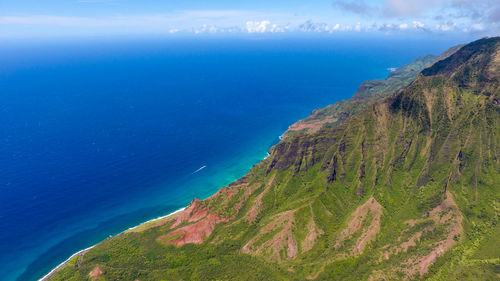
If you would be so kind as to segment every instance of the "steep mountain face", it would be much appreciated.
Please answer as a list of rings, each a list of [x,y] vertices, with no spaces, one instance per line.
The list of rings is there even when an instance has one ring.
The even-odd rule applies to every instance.
[[[416,59],[408,64],[398,68],[391,72],[387,78],[383,80],[366,81],[362,83],[352,98],[340,101],[327,107],[314,110],[310,116],[293,124],[282,136],[286,137],[298,131],[310,133],[314,133],[324,126],[334,127],[339,125],[345,121],[351,116],[360,113],[374,103],[380,102],[384,99],[413,82],[422,70],[436,62],[448,57],[464,45],[459,45],[449,49],[439,56],[427,55]]]
[[[144,225],[101,243],[81,257],[77,257],[51,278],[55,280],[371,280],[427,279],[432,280],[500,280],[500,264],[500,38],[488,38],[465,45],[449,56],[427,68],[407,87],[366,106],[364,110],[336,126],[324,126],[313,132],[296,131],[272,148],[269,157],[254,167],[246,176],[203,201],[194,200],[183,213]]]

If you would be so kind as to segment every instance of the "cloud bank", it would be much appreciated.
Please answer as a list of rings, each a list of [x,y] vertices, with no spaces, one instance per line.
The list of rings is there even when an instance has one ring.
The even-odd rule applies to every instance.
[[[457,32],[482,33],[486,32],[491,35],[498,35],[500,32],[500,1],[496,0],[384,0],[368,3],[363,1],[339,0],[333,2],[334,7],[348,13],[359,16],[367,17],[376,22],[387,21],[394,21],[403,23],[411,22],[415,28],[423,31],[448,32],[452,31]]]
[[[383,0],[372,1],[333,0],[328,8],[319,13],[275,12],[231,9],[223,10],[178,10],[159,14],[99,16],[21,15],[0,15],[0,37],[18,37],[78,34],[194,34],[238,33],[251,34],[274,33],[321,33],[334,34],[344,32],[358,33],[365,32],[389,34],[400,33],[425,34],[447,34],[458,33],[479,36],[500,34],[500,1],[484,0]],[[119,3],[115,0],[78,0],[91,5]]]

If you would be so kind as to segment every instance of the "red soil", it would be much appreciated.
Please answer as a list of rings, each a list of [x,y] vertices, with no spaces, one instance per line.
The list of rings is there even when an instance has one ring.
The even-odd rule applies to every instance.
[[[93,280],[97,279],[99,276],[103,274],[103,272],[100,268],[96,266],[89,274],[89,278],[90,276],[91,280]]]
[[[254,204],[246,216],[249,223],[251,225],[254,223],[257,216],[260,212],[262,208],[262,199],[265,194],[267,194],[273,185],[276,174],[274,174],[266,185],[266,186],[263,192],[258,195],[254,200]]]
[[[171,245],[182,246],[189,243],[201,244],[212,232],[216,224],[229,221],[230,218],[221,218],[218,214],[212,213],[211,214],[209,208],[204,208],[199,199],[195,199],[190,204],[180,215],[175,218],[175,222],[172,224],[171,229],[175,228],[184,222],[192,223],[179,228],[158,238],[160,242],[166,243]]]
[[[175,228],[185,221],[190,222],[194,222],[199,220],[204,217],[208,214],[208,210],[207,209],[203,209],[201,205],[201,201],[198,199],[194,199],[184,211],[179,215],[175,218],[175,222],[172,224],[171,229]]]
[[[352,249],[352,254],[355,256],[362,254],[365,246],[375,238],[380,229],[380,223],[382,212],[382,206],[372,197],[353,212],[348,220],[347,226],[339,235],[336,242],[335,248],[339,248],[347,239],[360,230],[361,234],[357,241],[354,249]],[[369,224],[363,227],[364,217],[365,219],[370,212],[373,217],[372,220],[368,222]]]
[[[206,216],[201,220],[195,223],[184,226],[169,233],[160,237],[159,240],[167,240],[166,243],[172,245],[178,246],[182,246],[189,243],[201,244],[212,232],[216,224],[229,221],[229,218],[220,218],[217,214],[211,213]],[[177,238],[171,239],[176,236],[180,236]]]
[[[273,216],[271,222],[256,236],[252,239],[242,248],[242,252],[245,253],[256,255],[263,253],[267,253],[267,257],[272,260],[280,262],[282,261],[280,253],[283,249],[286,250],[286,255],[288,260],[295,258],[298,254],[298,246],[292,234],[293,215],[296,210],[289,210]],[[258,246],[254,246],[254,243],[262,236],[277,228],[281,228],[281,230],[270,239]]]
[[[303,120],[297,122],[291,125],[285,133],[285,137],[287,133],[287,132],[296,131],[307,129],[308,134],[309,133],[314,133],[318,131],[327,123],[333,123],[337,121],[337,118],[334,118],[330,116],[328,116],[323,119],[310,122],[307,122],[307,123]]]

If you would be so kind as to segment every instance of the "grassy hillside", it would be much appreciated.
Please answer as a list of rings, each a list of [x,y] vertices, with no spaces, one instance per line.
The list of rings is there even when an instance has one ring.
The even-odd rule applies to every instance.
[[[452,54],[463,45],[459,45],[449,49],[439,56],[429,55],[418,58],[406,65],[400,67],[391,72],[387,78],[383,80],[366,81],[362,83],[352,98],[340,101],[327,107],[314,110],[309,117],[294,124],[282,136],[286,137],[298,131],[310,133],[314,133],[324,126],[334,127],[339,125],[348,119],[352,115],[358,114],[376,102],[380,102],[384,99],[413,82],[421,71],[435,62],[446,58]]]
[[[404,279],[447,280],[500,280],[500,82],[500,38],[482,39],[467,45],[425,70],[408,86],[367,105],[361,110],[335,126],[323,126],[314,132],[296,131],[272,148],[270,157],[255,166],[246,176],[203,201],[194,200],[183,213],[127,232],[102,242],[84,255],[76,258],[53,276],[50,280],[399,280]]]

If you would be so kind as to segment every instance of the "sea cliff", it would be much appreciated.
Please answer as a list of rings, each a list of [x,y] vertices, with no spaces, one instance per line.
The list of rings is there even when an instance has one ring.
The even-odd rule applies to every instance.
[[[248,174],[205,200],[194,200],[183,212],[135,228],[102,242],[84,254],[77,256],[50,276],[50,280],[358,280],[389,280],[412,279],[445,280],[498,280],[500,261],[499,236],[500,202],[500,37],[477,40],[469,44],[452,48],[439,57],[427,56],[397,70],[385,80],[364,83],[353,98],[313,112],[310,117],[291,126],[280,142],[271,149],[268,157],[250,170]]]

